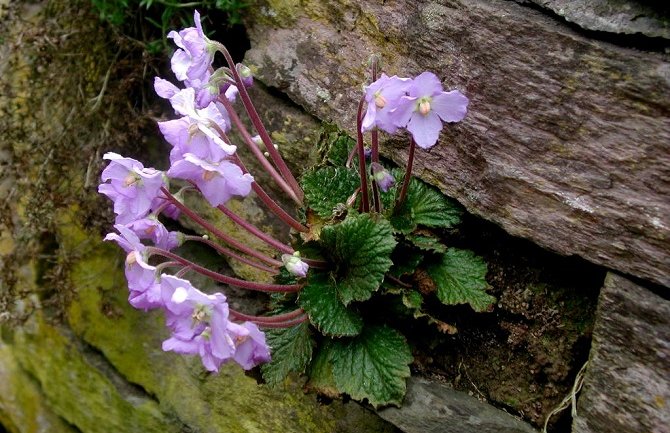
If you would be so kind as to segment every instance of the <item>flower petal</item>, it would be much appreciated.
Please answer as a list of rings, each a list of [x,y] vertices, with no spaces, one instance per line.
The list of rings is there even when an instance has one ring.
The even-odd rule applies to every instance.
[[[457,122],[463,119],[466,116],[469,99],[458,90],[454,90],[449,92],[443,92],[433,98],[431,102],[431,107],[433,111],[437,113],[442,120],[448,122]]]

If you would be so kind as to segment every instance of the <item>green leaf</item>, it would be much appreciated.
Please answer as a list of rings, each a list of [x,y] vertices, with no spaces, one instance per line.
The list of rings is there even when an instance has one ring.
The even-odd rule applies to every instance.
[[[340,393],[333,375],[331,358],[332,356],[333,341],[330,339],[326,339],[320,343],[315,355],[311,363],[307,374],[309,378],[306,384],[308,388],[335,399]]]
[[[333,375],[338,388],[357,400],[367,399],[374,407],[390,404],[400,406],[406,391],[406,378],[410,376],[408,364],[412,362],[412,357],[410,349],[404,337],[398,331],[386,326],[365,327],[360,335],[352,339],[335,340],[331,357]]]
[[[308,285],[303,288],[299,296],[299,304],[308,314],[311,322],[322,334],[330,336],[353,336],[357,335],[361,332],[363,325],[362,319],[358,313],[348,308],[342,303],[338,297],[335,282],[330,280],[328,275],[324,274],[315,274],[309,281]]]
[[[338,205],[346,203],[349,198],[360,185],[360,179],[358,175],[354,170],[338,167],[323,167],[314,171],[310,171],[303,176],[302,185],[305,195],[305,199],[307,206],[313,210],[322,218],[328,218],[332,216],[334,210]]]
[[[427,270],[431,278],[435,281],[437,288],[437,296],[443,304],[450,305],[469,303],[474,310],[479,312],[486,311],[496,299],[486,293],[488,285],[485,279],[487,271],[487,265],[481,257],[475,255],[472,251],[450,248],[442,257],[440,262],[429,266]]]
[[[269,385],[275,386],[283,381],[290,372],[294,372],[303,373],[311,359],[314,343],[309,330],[309,325],[306,321],[293,327],[284,329],[272,329],[266,332],[267,343],[271,347],[272,359],[270,363],[262,365],[261,369],[263,377]]]
[[[398,231],[407,234],[412,232],[419,225],[430,227],[450,228],[460,223],[463,211],[456,202],[448,198],[435,188],[416,178],[411,178],[406,199],[402,205],[394,209],[390,218],[394,228]],[[394,170],[393,174],[398,179],[402,179],[403,174],[398,170]]]
[[[406,237],[413,245],[420,249],[425,251],[429,251],[437,253],[443,253],[447,251],[447,247],[442,243],[437,238],[432,236],[418,235],[410,235]]]
[[[378,289],[383,280],[385,274],[390,268],[393,263],[390,256],[396,244],[392,231],[390,223],[386,220],[378,216],[374,218],[369,214],[349,215],[342,223],[324,227],[321,234],[321,239],[325,252],[331,256],[331,262],[336,264],[336,276],[338,296],[346,306],[353,301],[363,301],[369,299],[374,291]]]

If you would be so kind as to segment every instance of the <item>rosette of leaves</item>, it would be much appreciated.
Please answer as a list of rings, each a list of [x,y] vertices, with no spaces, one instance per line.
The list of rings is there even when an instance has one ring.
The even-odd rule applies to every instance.
[[[305,174],[302,181],[308,213],[314,216],[308,223],[320,227],[300,249],[309,257],[320,256],[331,265],[326,269],[310,269],[305,286],[299,294],[277,298],[276,312],[295,308],[296,304],[308,314],[309,321],[288,329],[271,330],[266,334],[273,353],[272,361],[262,367],[263,377],[271,385],[279,384],[291,371],[308,375],[308,387],[333,397],[345,393],[358,400],[366,400],[375,407],[403,403],[412,355],[410,345],[401,332],[394,327],[394,311],[378,311],[377,297],[398,296],[406,310],[416,318],[427,316],[422,310],[424,296],[435,296],[445,305],[468,304],[476,311],[486,311],[495,299],[486,293],[486,263],[471,251],[448,247],[433,233],[437,230],[454,228],[461,221],[462,209],[438,191],[417,179],[411,179],[406,199],[398,204],[398,187],[381,194],[383,209],[381,213],[359,213],[355,193],[360,184],[357,169],[343,166],[352,141],[337,135],[329,148],[325,148],[322,165]],[[435,289],[433,293],[421,293],[414,285],[417,268],[429,277]],[[401,184],[403,174],[400,170],[392,170],[397,184]]]

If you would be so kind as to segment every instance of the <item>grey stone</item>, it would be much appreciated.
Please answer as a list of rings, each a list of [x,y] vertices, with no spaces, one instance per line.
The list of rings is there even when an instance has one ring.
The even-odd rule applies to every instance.
[[[458,391],[441,384],[418,378],[409,378],[407,394],[401,408],[389,407],[378,411],[379,416],[394,424],[406,433],[537,433],[531,426],[515,418],[509,414],[480,401],[464,392]]]
[[[628,34],[640,33],[646,36],[670,39],[670,8],[667,4],[662,6],[660,2],[645,2],[625,0],[529,0],[534,3],[548,9],[585,29],[615,33]]]
[[[278,88],[317,117],[337,124],[354,134],[356,106],[367,78],[367,61],[370,53],[381,53],[386,73],[410,77],[428,69],[437,73],[447,88],[458,88],[471,98],[470,111],[464,122],[446,127],[437,146],[417,153],[415,173],[456,199],[470,211],[502,226],[506,231],[564,255],[579,255],[593,262],[670,286],[670,121],[670,64],[666,55],[635,50],[590,40],[536,10],[512,2],[476,0],[418,2],[407,0],[382,3],[368,0],[310,0],[298,2],[265,1],[255,8],[248,24],[252,47],[246,61],[259,67],[259,79]],[[408,153],[405,139],[383,142],[383,154],[404,165]]]
[[[574,421],[573,433],[670,433],[670,301],[623,277],[609,273],[600,296],[590,359],[583,390],[578,402],[578,415]]]

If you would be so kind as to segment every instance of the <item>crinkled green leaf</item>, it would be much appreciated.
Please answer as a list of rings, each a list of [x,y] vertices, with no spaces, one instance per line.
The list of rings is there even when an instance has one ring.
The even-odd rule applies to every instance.
[[[437,253],[443,253],[447,251],[447,247],[438,239],[432,236],[418,235],[410,235],[406,237],[413,245],[420,249],[425,251],[429,251]]]
[[[443,304],[451,305],[469,303],[474,310],[479,312],[487,310],[491,304],[495,302],[495,298],[486,293],[488,285],[485,279],[487,271],[487,266],[484,260],[469,250],[450,248],[441,258],[439,262],[428,267],[427,271],[436,284],[438,297]]]
[[[269,385],[274,386],[282,382],[290,372],[302,373],[310,362],[314,345],[309,328],[308,322],[304,322],[291,328],[267,330],[265,334],[267,342],[271,349],[272,359],[270,363],[264,364],[261,368],[263,377]]]
[[[346,306],[353,301],[363,301],[369,299],[374,291],[378,289],[383,280],[385,274],[393,264],[390,256],[396,244],[391,227],[388,221],[378,216],[374,217],[369,214],[349,215],[344,221],[336,225],[324,227],[321,233],[321,239],[325,254],[330,254],[332,263],[337,265],[335,272],[336,276],[338,296]]]
[[[324,274],[316,274],[310,278],[308,285],[303,288],[299,296],[299,304],[308,314],[311,322],[322,334],[332,336],[353,336],[357,335],[361,332],[363,325],[362,319],[358,313],[350,308],[346,307],[339,298],[336,289],[335,282],[330,280],[328,275]]]
[[[395,230],[406,234],[410,233],[420,225],[431,227],[450,228],[461,222],[462,210],[457,203],[443,195],[439,190],[416,178],[411,178],[406,199],[402,205],[393,209],[390,219]],[[401,183],[403,174],[394,169],[393,173]],[[397,185],[396,189],[401,188]]]
[[[411,351],[404,337],[398,331],[386,326],[365,327],[363,331],[359,336],[349,339],[343,339],[334,342],[331,358],[333,375],[338,388],[357,400],[367,399],[369,403],[376,407],[389,404],[400,405],[406,392],[406,378],[410,376],[408,364],[412,362]]]
[[[332,398],[338,397],[340,392],[337,386],[333,375],[331,357],[332,355],[333,341],[329,339],[324,339],[319,345],[307,372],[308,378],[307,387]]]
[[[331,217],[335,208],[346,203],[347,199],[353,194],[360,185],[360,179],[358,174],[353,170],[340,167],[323,167],[316,170],[308,172],[303,176],[302,185],[305,195],[306,205],[323,218],[327,218]]]

